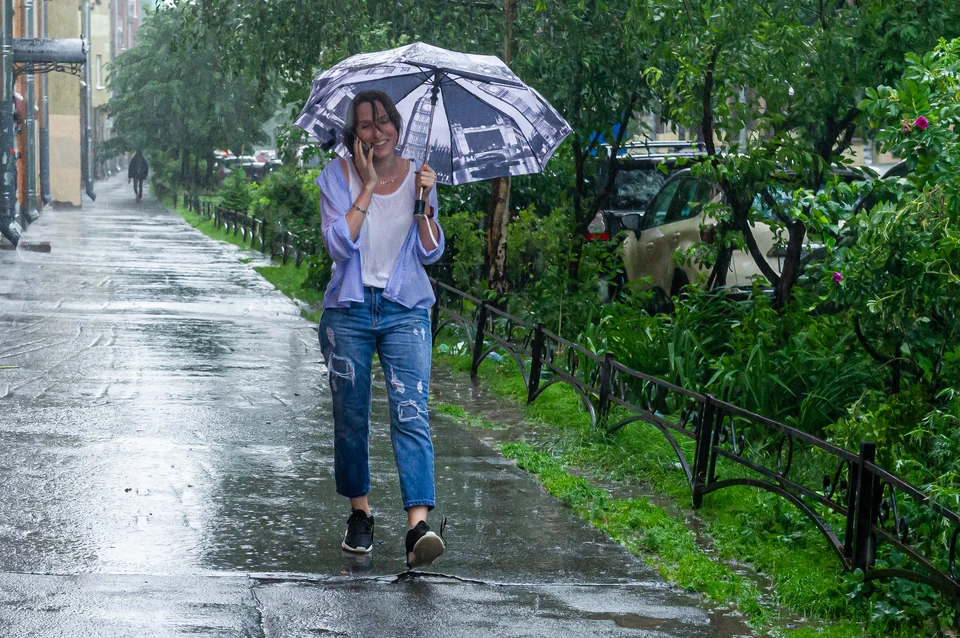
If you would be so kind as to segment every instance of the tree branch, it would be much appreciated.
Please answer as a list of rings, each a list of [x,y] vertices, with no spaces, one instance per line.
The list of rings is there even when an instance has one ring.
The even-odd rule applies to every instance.
[[[616,177],[619,167],[617,160],[618,153],[624,138],[628,124],[639,96],[637,90],[630,93],[627,106],[622,113],[617,134],[611,146],[611,150],[607,162],[606,180],[603,186],[594,199],[587,215],[581,221],[580,225],[577,229],[578,233],[586,232],[587,227],[613,191]]]
[[[916,376],[920,376],[921,370],[911,360],[900,357],[885,357],[872,347],[867,341],[862,331],[860,323],[859,317],[854,316],[853,320],[855,333],[860,344],[871,358],[885,366],[891,363],[906,363],[911,365],[910,373]]]
[[[705,76],[702,97],[702,105],[703,111],[701,125],[701,129],[707,154],[712,156],[716,155],[716,150],[714,142],[714,122],[712,104],[712,92],[715,68],[722,48],[722,44],[717,44],[714,48]]]
[[[779,285],[780,277],[767,262],[758,245],[750,227],[748,220],[745,218],[741,220],[740,229],[743,235],[749,251],[754,260],[762,273],[775,288]]]

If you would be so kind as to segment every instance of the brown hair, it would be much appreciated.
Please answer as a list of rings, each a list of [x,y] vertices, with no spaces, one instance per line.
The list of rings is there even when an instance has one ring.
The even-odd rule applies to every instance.
[[[357,136],[357,112],[361,104],[367,103],[371,105],[372,111],[376,114],[376,102],[380,102],[386,114],[400,135],[402,127],[401,117],[392,99],[384,92],[377,90],[365,90],[356,94],[347,109],[343,134],[343,142],[349,152],[353,154],[354,141]],[[379,124],[375,120],[374,124],[379,128]]]

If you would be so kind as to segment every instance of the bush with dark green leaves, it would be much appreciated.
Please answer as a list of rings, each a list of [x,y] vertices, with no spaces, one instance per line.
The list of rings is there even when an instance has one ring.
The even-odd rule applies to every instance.
[[[252,202],[252,197],[249,186],[244,171],[238,167],[229,173],[223,182],[217,194],[223,207],[229,210],[245,214],[249,213],[249,209]]]

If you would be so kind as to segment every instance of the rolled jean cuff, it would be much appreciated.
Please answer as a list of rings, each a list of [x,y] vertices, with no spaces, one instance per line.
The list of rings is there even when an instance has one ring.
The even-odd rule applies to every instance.
[[[369,486],[366,490],[354,495],[348,494],[343,492],[338,489],[337,492],[339,495],[348,498],[360,498],[368,495],[370,491]]]
[[[412,507],[424,506],[428,507],[428,511],[435,509],[435,501],[431,500],[419,500],[415,501],[404,503],[404,511]]]

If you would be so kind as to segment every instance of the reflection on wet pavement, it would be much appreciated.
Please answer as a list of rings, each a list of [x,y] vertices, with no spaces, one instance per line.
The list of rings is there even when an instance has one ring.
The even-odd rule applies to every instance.
[[[727,636],[737,632],[713,620],[700,601],[665,587],[655,573],[598,531],[587,527],[525,475],[462,427],[434,417],[439,516],[447,516],[449,550],[436,569],[477,583],[424,579],[384,582],[404,570],[404,527],[389,436],[384,377],[378,368],[371,440],[372,496],[377,522],[374,555],[355,557],[339,551],[348,506],[334,493],[329,395],[314,326],[300,317],[296,306],[252,271],[264,259],[251,251],[240,264],[237,248],[209,240],[148,198],[136,206],[122,178],[98,184],[99,199],[80,210],[46,212],[24,237],[31,242],[50,241],[50,253],[0,250],[0,517],[0,622],[14,635],[129,636],[150,635],[391,635],[413,616],[420,636],[460,630],[470,635],[503,635],[511,623],[522,623],[525,634]],[[81,611],[93,603],[99,611],[83,621]]]

